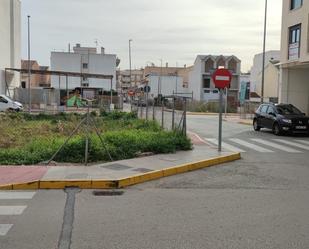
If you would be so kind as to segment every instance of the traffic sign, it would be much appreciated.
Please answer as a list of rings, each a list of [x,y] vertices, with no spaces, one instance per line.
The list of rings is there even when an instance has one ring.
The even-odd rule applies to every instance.
[[[134,96],[134,94],[135,94],[133,90],[129,90],[128,93],[129,96]]]
[[[149,93],[151,90],[150,85],[149,87],[148,85],[144,87],[144,92]]]
[[[229,86],[231,82],[232,78],[232,75],[228,69],[219,68],[221,69],[217,69],[212,76],[213,81],[216,87],[216,88],[223,89]]]

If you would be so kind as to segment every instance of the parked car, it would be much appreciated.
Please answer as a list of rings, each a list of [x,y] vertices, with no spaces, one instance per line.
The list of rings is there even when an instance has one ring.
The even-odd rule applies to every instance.
[[[22,111],[23,109],[23,105],[20,103],[11,99],[11,98],[5,95],[0,95],[0,112],[3,111]]]
[[[277,105],[270,103],[265,103],[260,105],[255,114],[253,121],[253,127],[255,131],[259,131],[262,128],[267,128],[272,130],[275,135],[279,135],[283,133],[304,133],[309,134],[309,117],[307,116],[294,106],[291,104],[277,104]]]

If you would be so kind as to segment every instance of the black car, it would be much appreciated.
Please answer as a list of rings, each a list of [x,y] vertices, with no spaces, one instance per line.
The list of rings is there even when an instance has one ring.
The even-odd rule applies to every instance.
[[[294,106],[290,104],[278,104],[267,103],[261,104],[255,113],[255,116],[253,120],[253,126],[255,131],[259,131],[262,128],[267,128],[272,130],[275,135],[279,135],[283,133],[291,133],[293,134],[298,133],[302,133],[309,134],[309,117],[307,116]]]

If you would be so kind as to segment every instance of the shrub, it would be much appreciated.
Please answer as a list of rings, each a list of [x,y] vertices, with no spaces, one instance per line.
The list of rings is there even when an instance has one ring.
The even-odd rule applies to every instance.
[[[132,130],[125,130],[121,131],[112,131],[104,133],[102,136],[104,143],[104,147],[100,140],[95,134],[91,134],[89,148],[89,162],[105,161],[109,161],[109,157],[107,151],[111,154],[113,160],[127,159],[135,157],[137,153],[143,152],[164,153],[174,152],[177,150],[187,150],[191,149],[191,143],[189,139],[180,133],[163,131],[156,132],[152,131]],[[57,149],[63,144],[65,138],[58,138],[49,139],[45,138],[40,138],[30,143],[23,148],[2,149],[0,152],[0,164],[35,164],[40,162],[49,160]],[[72,138],[56,157],[55,160],[61,162],[65,162],[82,163],[84,159],[85,145],[85,138],[79,135]]]

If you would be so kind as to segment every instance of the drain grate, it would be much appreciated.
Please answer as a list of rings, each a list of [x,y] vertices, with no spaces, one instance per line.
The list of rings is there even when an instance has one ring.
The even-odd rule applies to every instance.
[[[96,190],[98,191],[94,191],[91,193],[95,196],[119,196],[124,194],[124,191],[100,191]]]
[[[113,170],[114,170],[118,171],[123,170],[131,169],[132,167],[120,164],[115,164],[117,163],[113,164],[112,164],[104,166],[99,166],[102,168]]]
[[[146,173],[154,171],[155,170],[144,168],[137,168],[132,170],[135,171],[142,173]]]

